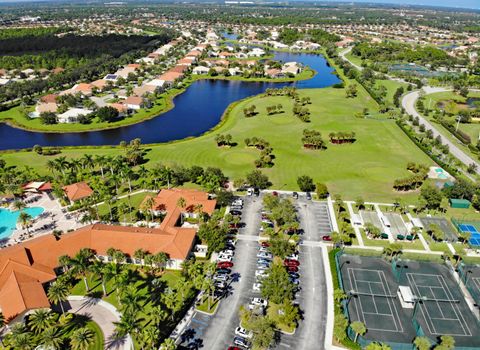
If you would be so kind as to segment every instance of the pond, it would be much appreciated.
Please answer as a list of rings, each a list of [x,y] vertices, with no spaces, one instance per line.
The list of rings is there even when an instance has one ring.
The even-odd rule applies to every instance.
[[[229,104],[235,101],[264,92],[267,88],[287,86],[295,86],[299,88],[320,88],[330,86],[340,82],[334,71],[323,56],[310,53],[275,52],[275,59],[285,62],[297,61],[315,70],[317,74],[311,79],[289,83],[251,82],[220,80],[200,80],[195,82],[183,93],[174,98],[175,107],[169,111],[149,120],[136,124],[115,129],[77,133],[49,133],[35,132],[14,128],[4,123],[0,124],[0,149],[15,149],[28,148],[37,144],[43,146],[118,145],[123,140],[128,141],[139,137],[144,144],[171,141],[193,136],[198,136],[215,126],[221,119],[223,113]]]

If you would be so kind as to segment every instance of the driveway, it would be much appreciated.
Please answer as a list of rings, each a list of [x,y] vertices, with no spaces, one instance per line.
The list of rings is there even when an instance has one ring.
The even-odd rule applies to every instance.
[[[239,324],[238,311],[241,305],[247,304],[249,297],[253,295],[252,287],[255,279],[256,256],[258,245],[258,236],[261,218],[260,213],[262,205],[262,197],[245,197],[242,220],[246,227],[239,229],[239,234],[246,238],[237,240],[234,261],[234,267],[232,273],[239,276],[238,280],[231,283],[231,294],[221,301],[216,313],[213,317],[200,319],[198,323],[202,329],[202,334],[197,336],[201,349],[210,350],[225,350],[230,346],[234,336],[234,330]],[[195,319],[199,318],[196,314]],[[196,325],[192,328],[198,328]]]
[[[419,97],[419,91],[414,91],[404,96],[402,100],[402,106],[408,114],[419,118],[420,124],[424,124],[426,128],[432,130],[434,137],[440,136],[443,144],[447,144],[449,148],[450,153],[452,154],[464,164],[468,166],[474,162],[477,166],[476,172],[480,175],[480,167],[478,162],[477,162],[459,148],[456,143],[452,142],[447,138],[440,133],[429,121],[417,112],[415,108],[416,101]],[[427,86],[423,88],[426,94],[430,94],[434,93],[441,92],[451,91],[451,89],[443,88],[435,88]]]
[[[114,322],[118,322],[120,319],[120,315],[112,305],[98,299],[79,296],[70,296],[65,308],[68,312],[86,316],[99,325],[103,333],[105,342],[104,347],[105,349],[114,350],[129,350],[133,349],[132,342],[130,336],[120,340],[115,340],[113,336],[115,329]]]

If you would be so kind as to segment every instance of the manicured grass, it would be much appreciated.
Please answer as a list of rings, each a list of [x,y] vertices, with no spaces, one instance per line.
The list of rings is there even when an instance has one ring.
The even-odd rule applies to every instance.
[[[295,327],[290,327],[287,325],[281,322],[281,317],[278,312],[279,312],[281,305],[276,304],[271,302],[270,301],[268,307],[267,311],[267,315],[275,324],[276,328],[282,331],[287,333],[291,333],[295,331]]]
[[[385,247],[390,244],[389,240],[385,239],[371,239],[367,237],[363,229],[360,230],[365,246],[381,247]],[[411,242],[406,240],[403,241],[397,240],[394,242],[397,243],[401,245],[403,249],[424,250],[424,248],[420,240],[418,239],[417,239]]]
[[[132,206],[132,217],[135,218],[135,213],[139,208],[141,203],[145,197],[149,195],[148,193],[139,193],[130,196],[130,201],[127,197],[118,199],[112,206],[112,207],[116,206],[117,207],[124,203]],[[109,209],[108,204],[103,204],[98,205],[98,211],[100,216],[105,215],[109,213]],[[129,212],[125,216],[128,223],[130,216]],[[123,216],[119,212],[119,217],[120,221],[123,221]],[[151,195],[154,195],[153,191]]]
[[[89,347],[89,350],[103,350],[104,348],[104,336],[102,331],[98,325],[98,324],[92,321],[89,321],[86,326],[88,328],[94,332],[94,340],[93,345]]]
[[[208,298],[204,298],[203,302],[195,308],[198,310],[209,314],[214,314],[216,310],[220,303],[220,299],[216,298],[217,299],[210,299],[210,309],[208,303],[209,303]]]
[[[296,180],[298,176],[306,174],[312,176],[315,182],[325,182],[331,193],[340,193],[347,199],[362,197],[372,201],[390,201],[398,197],[410,203],[418,194],[414,192],[403,194],[395,193],[392,187],[395,179],[409,176],[406,166],[409,161],[431,165],[432,161],[412,143],[393,121],[376,112],[376,103],[360,89],[358,98],[346,99],[344,89],[326,88],[299,90],[300,97],[309,96],[313,103],[308,106],[311,112],[311,123],[303,123],[291,113],[293,104],[291,99],[279,96],[271,97],[258,96],[235,103],[228,117],[212,132],[196,138],[151,146],[146,157],[149,161],[147,167],[156,163],[209,166],[219,167],[231,178],[241,178],[254,169],[254,160],[259,157],[260,151],[245,147],[244,138],[256,136],[266,139],[273,148],[275,166],[262,171],[269,176],[274,188],[298,190]],[[337,145],[327,144],[327,149],[322,151],[304,150],[301,141],[302,133],[305,128],[319,130],[326,140],[331,131],[352,131],[356,133],[357,141],[353,144]],[[9,165],[30,164],[41,172],[45,172],[45,163],[50,158],[29,152],[13,152],[2,155]],[[64,149],[61,155],[68,158],[77,157],[85,153],[115,155],[122,151],[111,147],[93,147],[91,148],[72,148]],[[214,138],[216,134],[227,134],[231,134],[238,145],[231,148],[217,148]],[[266,106],[279,103],[283,104],[284,113],[266,116]],[[256,104],[259,114],[251,118],[244,118],[243,108]],[[375,119],[361,119],[353,117],[355,113],[361,111],[364,107],[368,107]]]
[[[399,87],[404,87],[405,91],[408,85],[408,84],[396,81],[390,80],[376,80],[375,82],[375,86],[378,87],[381,85],[385,86],[387,90],[386,100],[392,103],[393,103],[393,97],[395,93]]]
[[[422,234],[429,246],[432,251],[439,251],[446,252],[450,251],[448,247],[446,242],[438,242],[434,241],[430,235],[428,233],[424,232]]]
[[[345,57],[346,58],[351,62],[361,67],[363,62],[361,58],[358,56],[353,55],[352,52],[350,52],[346,54]],[[342,51],[345,49],[342,49],[338,51]]]

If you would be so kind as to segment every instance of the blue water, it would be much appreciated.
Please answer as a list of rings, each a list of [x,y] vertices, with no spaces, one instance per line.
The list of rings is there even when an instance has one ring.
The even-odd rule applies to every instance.
[[[0,208],[0,240],[7,238],[11,235],[16,228],[17,221],[21,211],[11,211],[7,209]],[[21,210],[27,213],[33,218],[38,216],[44,212],[44,208],[40,207],[31,207]]]
[[[184,93],[174,98],[175,107],[169,111],[157,117],[134,125],[108,130],[77,133],[49,133],[33,132],[14,128],[4,123],[0,124],[0,149],[16,149],[32,147],[37,144],[43,146],[70,146],[93,145],[117,145],[123,140],[128,141],[139,137],[143,143],[154,143],[171,141],[200,135],[215,126],[220,120],[223,113],[229,104],[237,100],[264,92],[269,87],[295,86],[299,88],[320,88],[330,86],[340,81],[323,56],[310,53],[299,53],[277,52],[274,58],[285,62],[294,61],[300,62],[314,69],[317,73],[312,79],[289,83],[258,83],[250,82],[211,80],[202,80],[194,82]]]

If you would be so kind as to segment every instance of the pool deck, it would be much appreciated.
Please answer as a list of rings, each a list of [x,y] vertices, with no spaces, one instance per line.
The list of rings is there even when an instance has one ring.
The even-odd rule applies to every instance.
[[[69,214],[60,204],[58,200],[54,199],[50,199],[48,195],[44,194],[30,194],[24,199],[27,201],[33,197],[40,197],[37,201],[27,204],[27,207],[40,207],[44,208],[44,212],[37,217],[33,219],[29,229],[29,235],[26,229],[16,229],[9,238],[2,241],[2,246],[7,246],[11,245],[46,234],[50,234],[54,230],[59,230],[65,232],[79,228],[85,225],[77,221],[79,220],[78,214]],[[46,225],[48,226],[42,229]]]

